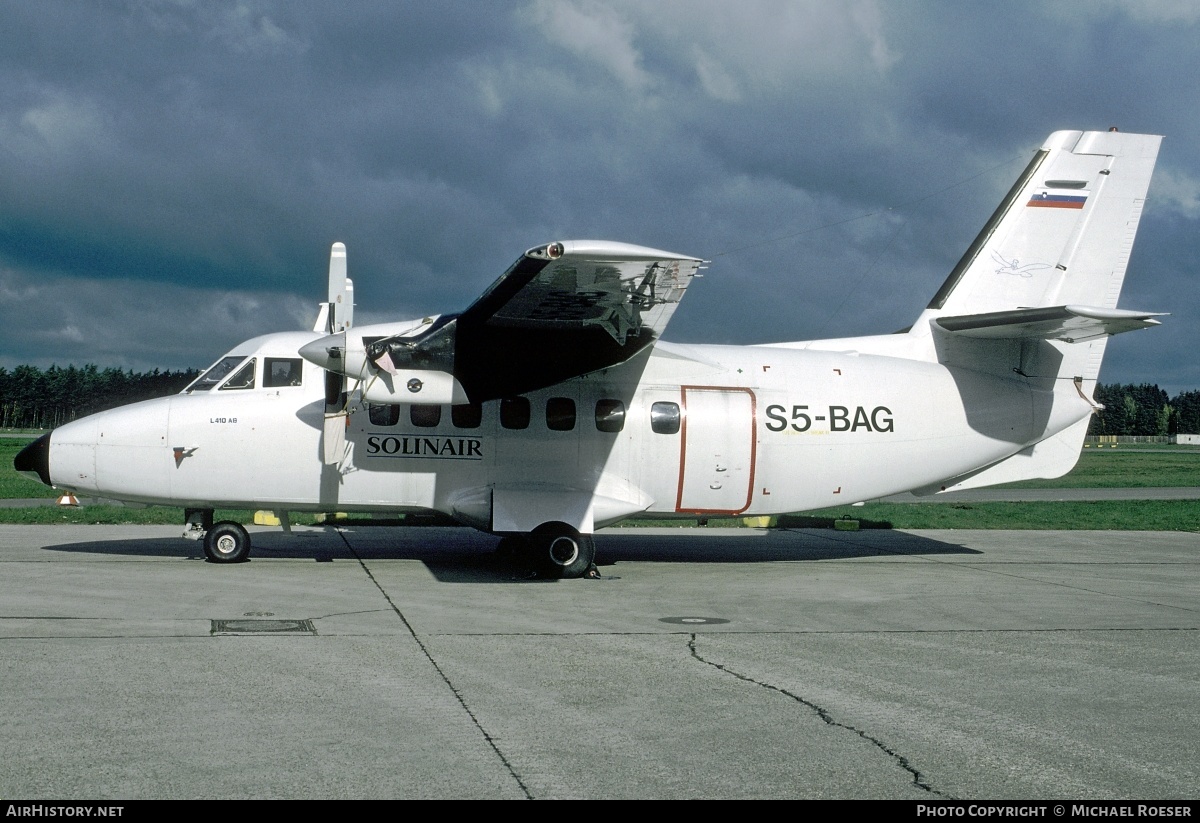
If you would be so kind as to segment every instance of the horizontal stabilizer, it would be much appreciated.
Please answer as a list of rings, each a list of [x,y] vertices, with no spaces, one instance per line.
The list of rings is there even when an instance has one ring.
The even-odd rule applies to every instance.
[[[965,315],[937,317],[933,322],[943,330],[968,337],[991,339],[1033,339],[1056,340],[1072,343],[1160,325],[1160,321],[1153,319],[1166,314],[1073,305],[1022,309]]]

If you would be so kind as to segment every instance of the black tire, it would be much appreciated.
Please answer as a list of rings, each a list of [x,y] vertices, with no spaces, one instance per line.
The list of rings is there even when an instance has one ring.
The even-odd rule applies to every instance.
[[[571,579],[583,577],[593,565],[595,554],[594,540],[590,534],[582,534],[565,523],[553,522],[540,525],[530,535],[536,567],[540,574],[552,578]]]
[[[216,524],[207,531],[204,541],[204,552],[210,562],[219,563],[236,563],[248,560],[251,544],[249,535],[240,524],[228,520]]]
[[[525,535],[509,534],[501,537],[495,549],[495,554],[498,559],[509,562],[525,560],[530,557],[530,548]]]

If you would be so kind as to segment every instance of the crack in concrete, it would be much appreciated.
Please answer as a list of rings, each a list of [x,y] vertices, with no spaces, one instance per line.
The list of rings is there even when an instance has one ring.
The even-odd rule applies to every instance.
[[[855,734],[877,748],[893,760],[904,770],[912,775],[913,785],[933,795],[949,799],[956,799],[951,796],[932,787],[922,776],[919,770],[911,764],[907,758],[892,749],[877,738],[858,728],[835,720],[829,711],[815,703],[783,688],[766,683],[740,673],[726,666],[704,658],[697,649],[697,634],[692,633],[689,638],[688,646],[691,654],[697,661],[730,675],[740,680],[781,694],[809,708],[825,723],[833,727],[844,729]]]
[[[337,532],[370,581],[375,585],[391,609],[397,616],[430,664],[449,689],[472,723],[492,750],[521,790],[527,800],[535,799],[529,789],[519,775],[513,765],[501,750],[493,737],[486,729],[468,704],[464,696],[457,688],[426,646],[418,636],[410,623],[347,539],[343,529],[334,527]]]

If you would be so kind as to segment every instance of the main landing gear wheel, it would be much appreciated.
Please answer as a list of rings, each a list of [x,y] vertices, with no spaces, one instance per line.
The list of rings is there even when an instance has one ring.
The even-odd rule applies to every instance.
[[[594,569],[595,546],[592,536],[580,533],[564,523],[553,522],[541,525],[532,532],[530,539],[536,570],[547,577],[569,579],[582,577]]]
[[[216,524],[207,531],[204,541],[204,552],[209,561],[216,563],[233,563],[247,561],[251,546],[249,535],[240,524],[228,520]]]
[[[530,549],[528,541],[523,535],[510,534],[502,536],[495,549],[495,556],[501,560],[509,562],[530,558]]]

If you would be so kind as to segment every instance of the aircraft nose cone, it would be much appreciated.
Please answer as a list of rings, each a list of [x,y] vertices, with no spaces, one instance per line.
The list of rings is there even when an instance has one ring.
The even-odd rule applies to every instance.
[[[52,486],[49,470],[49,454],[51,433],[47,433],[39,438],[19,452],[14,459],[14,466],[15,470],[48,486]]]
[[[345,334],[337,334],[327,336],[306,344],[299,349],[300,356],[322,368],[340,372],[343,367],[343,357],[345,346]]]

